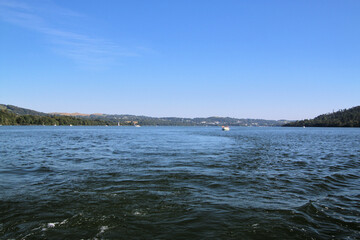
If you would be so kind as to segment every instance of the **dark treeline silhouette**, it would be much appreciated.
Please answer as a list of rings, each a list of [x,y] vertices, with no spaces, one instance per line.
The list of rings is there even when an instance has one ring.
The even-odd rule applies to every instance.
[[[313,119],[308,120],[308,119],[293,122],[285,124],[284,126],[301,127],[303,126],[308,127],[360,127],[360,106],[359,106],[348,109],[346,109],[340,110],[336,112],[325,114],[320,115],[317,117]]]

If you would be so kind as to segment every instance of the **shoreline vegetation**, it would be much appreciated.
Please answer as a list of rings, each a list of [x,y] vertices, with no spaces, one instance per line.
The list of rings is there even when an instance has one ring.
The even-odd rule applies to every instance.
[[[49,126],[53,125],[62,126],[70,125],[77,126],[81,125],[88,126],[106,126],[132,126],[136,125],[147,126],[220,126],[224,125],[239,126],[280,126],[289,121],[282,120],[245,119],[241,119],[226,117],[189,118],[171,117],[154,117],[130,115],[104,114],[84,114],[76,113],[72,114],[66,113],[44,113],[11,105],[0,104],[0,125],[45,125]]]
[[[74,126],[81,125],[86,125],[84,126],[93,125],[107,125],[107,123],[103,121],[95,120],[90,120],[72,117],[58,116],[52,115],[48,116],[28,115],[18,115],[14,113],[10,112],[6,110],[0,110],[0,124],[3,125],[43,125],[47,126],[56,125],[61,125],[65,126],[74,125]]]
[[[318,116],[313,119],[308,119],[297,121],[287,123],[282,126],[287,127],[360,127],[360,106],[359,106],[348,109],[346,109],[340,110],[336,112],[324,114]]]
[[[24,126],[28,125],[63,126],[132,126],[136,125],[149,126],[221,126],[223,125],[257,127],[273,127],[277,126],[292,127],[360,127],[360,106],[355,107],[348,109],[344,109],[336,112],[320,115],[313,119],[307,119],[298,121],[251,119],[241,119],[226,117],[190,118],[168,117],[159,118],[153,117],[129,115],[94,114],[44,113],[11,105],[0,104],[0,125],[9,125]]]

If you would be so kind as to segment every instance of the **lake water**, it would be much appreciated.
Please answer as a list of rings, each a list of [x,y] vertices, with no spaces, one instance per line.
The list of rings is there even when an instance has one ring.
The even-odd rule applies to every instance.
[[[360,129],[326,128],[256,128],[234,127],[228,132],[224,132],[218,127],[86,127],[0,126],[0,239],[203,239],[360,239]]]

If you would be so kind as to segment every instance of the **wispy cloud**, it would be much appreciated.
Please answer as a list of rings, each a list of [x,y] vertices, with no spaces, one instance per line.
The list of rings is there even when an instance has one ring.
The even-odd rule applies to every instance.
[[[1,1],[0,2],[0,6],[5,7],[21,9],[25,9],[29,10],[29,8],[27,4],[23,3],[10,0],[3,0]]]
[[[59,7],[47,1],[51,5],[45,9],[41,4],[29,6],[26,2],[11,0],[0,0],[0,18],[4,21],[35,31],[45,36],[49,41],[55,53],[66,57],[72,60],[81,66],[86,67],[92,67],[103,68],[109,65],[117,64],[122,58],[139,56],[143,51],[137,47],[122,47],[115,43],[109,40],[91,36],[87,34],[74,31],[68,30],[72,26],[62,27],[55,27],[54,16],[63,20],[64,17],[69,18],[76,18],[84,16],[79,13]],[[51,17],[48,16],[51,11]]]

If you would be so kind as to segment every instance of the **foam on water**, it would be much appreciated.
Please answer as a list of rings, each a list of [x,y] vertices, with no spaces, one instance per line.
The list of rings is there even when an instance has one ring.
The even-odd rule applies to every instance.
[[[240,128],[232,127],[228,133],[218,128],[184,127],[144,127],[140,128],[122,127],[1,127],[0,132],[0,236],[6,239],[130,239],[134,238],[145,239],[266,239],[360,239],[360,129],[348,129]]]

